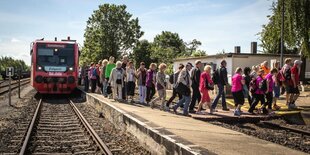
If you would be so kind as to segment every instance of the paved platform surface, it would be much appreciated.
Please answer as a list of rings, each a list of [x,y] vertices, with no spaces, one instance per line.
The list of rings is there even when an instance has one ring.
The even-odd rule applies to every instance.
[[[99,94],[92,94],[94,95],[102,100],[106,101],[123,110],[140,120],[140,121],[147,122],[159,128],[163,128],[176,135],[179,136],[192,143],[207,149],[217,154],[229,155],[236,154],[267,154],[292,155],[305,154],[305,153],[298,151],[273,143],[253,137],[238,132],[214,125],[198,120],[192,118],[161,111],[156,109],[139,105],[135,105],[120,103],[114,101],[106,98]]]

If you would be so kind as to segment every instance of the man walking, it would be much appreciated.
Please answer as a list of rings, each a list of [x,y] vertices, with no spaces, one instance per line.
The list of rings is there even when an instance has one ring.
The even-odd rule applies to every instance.
[[[224,59],[223,61],[222,59],[220,68],[217,69],[215,74],[213,75],[217,74],[218,79],[216,79],[215,83],[217,83],[218,88],[218,92],[212,104],[210,111],[210,113],[212,113],[214,112],[216,107],[218,103],[219,98],[222,97],[222,109],[225,111],[229,111],[228,107],[227,109],[225,94],[225,88],[228,83],[227,71],[226,67],[227,63]]]
[[[188,111],[189,103],[190,105],[191,95],[190,97],[191,92],[190,87],[192,82],[191,81],[190,77],[189,72],[192,68],[193,67],[191,63],[187,63],[186,67],[181,70],[179,74],[179,76],[177,82],[179,86],[176,88],[180,89],[176,91],[179,91],[182,95],[182,99],[178,101],[176,105],[173,108],[174,113],[177,114],[177,110],[180,106],[184,104],[183,113],[184,116],[189,116]],[[181,88],[183,90],[180,90]]]
[[[199,89],[200,79],[201,70],[200,69],[202,66],[202,64],[200,60],[198,60],[195,62],[195,66],[191,71],[192,89],[193,93],[192,94],[192,98],[191,103],[189,108],[189,112],[191,113],[195,113],[194,107],[195,107],[197,100],[199,104],[200,102],[201,97]]]

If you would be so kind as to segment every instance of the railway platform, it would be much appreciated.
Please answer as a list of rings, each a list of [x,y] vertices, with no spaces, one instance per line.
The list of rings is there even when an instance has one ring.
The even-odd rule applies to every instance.
[[[227,120],[232,119],[236,119],[230,113],[218,111],[220,116],[212,115],[185,117],[185,116],[173,114],[137,104],[128,104],[116,102],[113,100],[108,99],[99,94],[90,93],[86,93],[88,104],[92,104],[99,111],[103,112],[105,116],[110,118],[115,123],[123,123],[131,133],[137,133],[135,136],[142,139],[146,136],[137,135],[143,131],[153,137],[154,140],[161,144],[169,150],[169,146],[173,147],[175,152],[177,150],[174,145],[180,145],[188,151],[192,153],[195,152],[199,154],[222,154],[226,155],[237,154],[279,154],[283,155],[300,154],[305,154],[305,153],[295,150],[270,142],[246,135],[242,133],[208,123],[207,120],[222,118]],[[245,115],[244,119],[259,117],[257,119],[265,119],[261,116]],[[173,145],[168,145],[165,139],[171,139],[169,140],[175,144]],[[194,118],[196,117],[205,117],[205,121],[201,121],[201,118]],[[156,133],[156,136],[149,133]],[[157,140],[159,136],[163,137]],[[137,132],[138,129],[141,132]]]

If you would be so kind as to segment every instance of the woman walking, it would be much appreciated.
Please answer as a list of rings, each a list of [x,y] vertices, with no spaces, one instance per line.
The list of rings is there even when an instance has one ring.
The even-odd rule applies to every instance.
[[[115,62],[114,64],[115,58],[112,56],[110,56],[109,59],[109,61],[106,67],[105,71],[105,75],[106,81],[109,81],[112,69],[114,69],[116,67]],[[111,90],[111,83],[109,82],[107,88],[107,94],[108,94],[112,93],[110,92]],[[110,94],[109,96],[109,98],[112,98]]]
[[[143,62],[140,63],[140,67],[137,71],[136,74],[138,81],[139,94],[139,98],[140,104],[147,104],[145,103],[146,95],[146,84],[147,70],[145,68],[145,63]]]
[[[103,96],[107,97],[108,96],[107,92],[106,88],[107,90],[107,84],[108,86],[107,82],[108,83],[106,79],[105,74],[106,67],[108,63],[108,60],[106,59],[105,58],[102,62],[102,66],[100,72],[100,81],[102,84],[102,92]]]
[[[151,101],[151,108],[154,108],[155,106],[155,102],[159,101],[160,100],[161,100],[161,104],[160,109],[163,110],[165,109],[166,90],[166,86],[165,77],[166,79],[165,71],[167,66],[165,65],[167,64],[161,63],[158,68],[159,70],[156,75],[156,87],[158,95],[158,97]]]
[[[131,60],[128,64],[127,68],[126,69],[126,73],[127,89],[128,101],[129,99],[131,103],[134,103],[134,99],[135,85],[136,76],[135,75],[135,69],[133,65],[133,63]]]
[[[147,72],[146,84],[147,92],[146,101],[149,106],[149,103],[154,96],[155,95],[155,91],[156,75],[156,65],[155,63],[151,63],[148,71]]]
[[[232,78],[232,86],[231,90],[233,97],[235,105],[234,115],[236,116],[240,116],[241,114],[241,107],[244,103],[243,84],[244,86],[245,82],[242,76],[242,69],[239,67],[237,67],[234,76]]]
[[[255,85],[256,89],[254,91],[253,96],[253,100],[251,106],[248,111],[249,113],[254,114],[254,110],[256,106],[260,101],[262,105],[265,105],[265,97],[264,93],[265,93],[263,90],[259,89],[259,85],[261,85],[264,79],[263,78],[264,70],[260,69],[257,74],[256,80],[255,81]],[[260,113],[261,109],[261,107],[259,110]]]
[[[118,61],[117,60],[116,67],[117,68],[113,68],[110,76],[109,83],[110,83],[112,88],[113,88],[112,93],[113,91],[113,98],[117,101],[122,101],[122,88],[124,84],[124,78],[125,72],[122,67],[122,62]]]
[[[198,106],[197,112],[195,113],[200,114],[205,114],[205,113],[201,111],[203,104],[206,104],[211,110],[211,102],[209,94],[209,89],[212,89],[213,84],[214,85],[210,75],[211,71],[211,67],[212,66],[208,65],[204,67],[204,71],[200,76],[200,80],[199,89],[201,93],[201,100]]]
[[[248,67],[245,67],[244,70],[243,78],[245,82],[245,85],[243,85],[247,88],[247,92],[244,93],[247,93],[247,98],[249,105],[250,106],[251,106],[252,100],[252,99],[249,92],[250,88],[250,83],[252,79],[250,75],[251,71],[252,70]]]

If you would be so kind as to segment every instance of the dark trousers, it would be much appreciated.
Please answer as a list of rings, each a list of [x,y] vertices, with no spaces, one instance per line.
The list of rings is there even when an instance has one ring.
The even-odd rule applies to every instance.
[[[199,87],[197,86],[193,86],[195,87],[192,87],[193,92],[192,95],[191,104],[190,102],[189,110],[194,110],[195,104],[196,106],[196,101],[198,101],[198,103],[199,103],[201,99],[201,95],[199,89]]]
[[[151,86],[153,87],[147,87],[147,92],[146,101],[149,102],[150,102],[153,97],[155,94],[155,86]]]
[[[173,92],[172,95],[166,104],[167,107],[169,107],[169,106],[173,100],[174,100],[177,95],[178,95],[180,101],[182,99],[182,95],[175,90],[175,88],[173,88]]]
[[[214,100],[213,101],[212,105],[210,106],[214,109],[215,109],[217,105],[220,98],[221,96],[222,98],[222,108],[225,109],[227,108],[226,102],[226,98],[224,89],[224,85],[219,83],[218,85],[217,83],[218,88],[218,92]]]
[[[95,79],[91,79],[91,92],[94,93],[96,89],[97,84],[96,86],[97,83],[97,80]]]
[[[127,94],[127,82],[124,81],[124,86],[122,88],[122,99],[125,100],[126,100]]]
[[[267,102],[266,103],[268,107],[268,109],[272,109],[273,95],[273,93],[272,92],[268,92],[266,95],[266,98]]]
[[[78,85],[81,85],[82,78],[78,78]]]
[[[250,107],[252,103],[252,96],[248,95],[248,101]]]
[[[251,106],[249,110],[249,112],[253,112],[256,106],[260,101],[263,106],[265,103],[265,98],[264,94],[254,94],[253,97],[253,101]]]
[[[89,80],[87,75],[85,78],[84,76],[84,91],[87,92],[88,92],[89,88]]]

